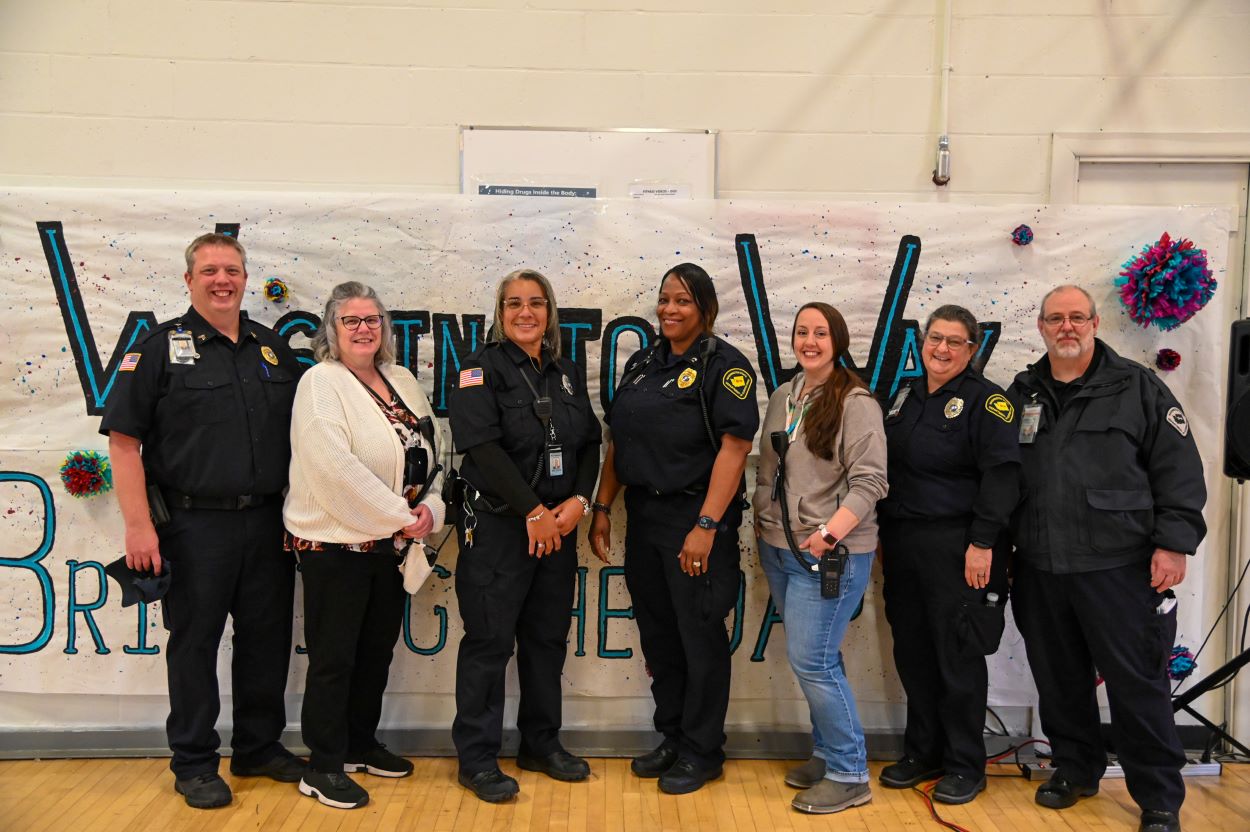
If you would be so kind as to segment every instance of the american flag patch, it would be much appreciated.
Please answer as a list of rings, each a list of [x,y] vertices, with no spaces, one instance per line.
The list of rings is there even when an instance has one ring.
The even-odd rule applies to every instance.
[[[459,376],[459,387],[462,389],[475,386],[480,386],[484,384],[484,371],[480,368],[462,370]]]
[[[119,371],[124,372],[132,372],[136,370],[142,353],[134,352],[125,354],[119,366]]]

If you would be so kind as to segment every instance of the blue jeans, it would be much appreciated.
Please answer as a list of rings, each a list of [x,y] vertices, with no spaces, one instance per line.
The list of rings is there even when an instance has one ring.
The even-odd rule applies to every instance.
[[[758,540],[760,560],[771,589],[774,605],[783,617],[789,661],[808,702],[814,743],[814,755],[826,762],[826,778],[843,783],[866,783],[869,779],[864,736],[852,691],[844,670],[841,643],[848,625],[865,592],[870,576],[873,552],[850,554],[842,575],[839,596],[835,599],[821,598],[819,573],[801,569],[791,552]],[[808,565],[816,563],[810,555],[803,553]]]

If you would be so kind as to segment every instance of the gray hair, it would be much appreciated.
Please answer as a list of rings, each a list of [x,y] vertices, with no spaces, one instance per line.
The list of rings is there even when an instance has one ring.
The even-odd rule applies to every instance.
[[[198,236],[187,246],[185,253],[186,271],[191,274],[194,270],[195,253],[201,248],[207,246],[222,246],[232,248],[239,254],[245,271],[247,266],[247,256],[243,245],[235,238],[225,234],[211,232]]]
[[[1082,287],[1074,284],[1064,284],[1049,290],[1044,296],[1039,307],[1038,316],[1039,321],[1043,319],[1045,314],[1044,311],[1046,303],[1055,293],[1065,290],[1075,290],[1081,293],[1088,300],[1090,307],[1090,317],[1097,317],[1097,312],[1096,303],[1091,294]]]
[[[948,304],[940,307],[933,312],[926,321],[924,329],[926,334],[935,320],[953,322],[961,324],[967,329],[968,339],[975,344],[979,343],[980,337],[979,325],[974,315],[967,309],[958,305]]]
[[[503,306],[507,289],[516,280],[530,280],[539,284],[548,303],[547,322],[543,337],[543,345],[558,359],[561,354],[561,343],[559,331],[558,310],[552,286],[546,277],[536,270],[523,268],[511,272],[503,277],[497,288],[494,307],[494,319],[488,337],[490,341],[505,341],[506,336],[503,330]]]
[[[348,281],[334,287],[326,304],[321,325],[311,339],[315,361],[340,360],[338,345],[339,310],[345,302],[355,299],[373,301],[383,319],[380,329],[382,343],[374,357],[374,365],[393,364],[396,359],[395,338],[390,314],[373,288],[356,281]]]

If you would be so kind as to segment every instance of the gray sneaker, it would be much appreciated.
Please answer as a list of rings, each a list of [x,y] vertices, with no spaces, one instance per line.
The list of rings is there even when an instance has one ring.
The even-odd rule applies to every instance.
[[[784,781],[789,786],[800,789],[809,789],[819,784],[824,777],[826,770],[826,764],[823,759],[814,756],[806,762],[787,771]]]
[[[842,783],[823,778],[818,784],[797,794],[792,801],[792,807],[800,812],[814,814],[831,814],[870,802],[872,798],[871,789],[867,783]]]

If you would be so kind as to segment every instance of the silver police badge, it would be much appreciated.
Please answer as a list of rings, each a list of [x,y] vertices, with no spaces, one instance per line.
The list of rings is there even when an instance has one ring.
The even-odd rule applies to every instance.
[[[949,400],[944,409],[944,414],[947,419],[954,419],[962,413],[964,406],[964,400],[958,397],[954,397]]]

